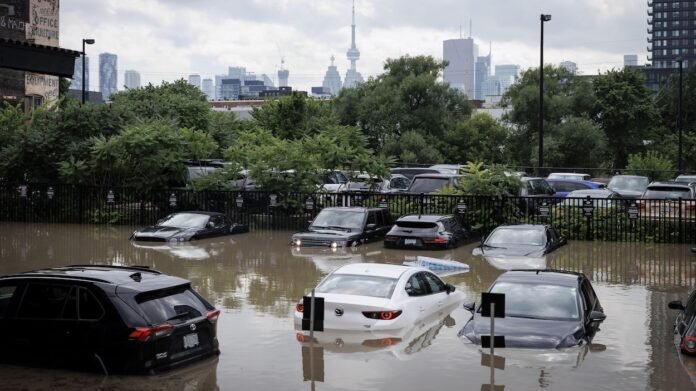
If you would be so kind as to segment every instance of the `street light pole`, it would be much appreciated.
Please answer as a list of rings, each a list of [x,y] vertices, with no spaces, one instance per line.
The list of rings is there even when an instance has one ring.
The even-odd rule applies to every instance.
[[[542,175],[541,171],[544,164],[543,142],[544,134],[544,117],[543,113],[544,101],[544,62],[543,58],[544,44],[544,22],[551,21],[551,15],[545,14],[540,14],[540,70],[539,93],[540,98],[539,111],[539,140],[538,163],[538,175]]]
[[[86,82],[85,78],[86,70],[86,61],[85,46],[86,44],[90,44],[90,45],[95,43],[95,39],[82,39],[82,84],[81,82],[82,91],[81,98],[82,104],[84,104],[86,99],[85,97],[86,93],[85,82]]]
[[[678,168],[679,174],[683,174],[683,161],[682,154],[683,136],[682,111],[683,89],[683,85],[682,81],[683,77],[683,58],[679,57],[675,59],[679,64],[679,89],[678,112],[678,119],[677,123],[678,129]]]

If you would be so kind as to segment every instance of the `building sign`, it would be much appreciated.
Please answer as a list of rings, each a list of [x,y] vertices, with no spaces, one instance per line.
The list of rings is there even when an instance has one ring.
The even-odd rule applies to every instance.
[[[27,40],[32,40],[36,44],[55,47],[59,47],[59,4],[58,0],[30,0],[29,23],[27,26],[26,35]]]
[[[0,37],[11,39],[24,39],[27,28],[27,0],[0,0]]]

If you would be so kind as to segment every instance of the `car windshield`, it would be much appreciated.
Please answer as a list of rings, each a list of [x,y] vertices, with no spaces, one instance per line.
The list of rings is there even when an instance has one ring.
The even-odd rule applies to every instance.
[[[337,227],[351,229],[362,229],[365,215],[364,211],[350,210],[324,209],[319,214],[312,223],[311,228],[320,228]]]
[[[339,294],[365,296],[383,298],[391,298],[396,284],[398,280],[392,278],[361,275],[337,274],[331,274],[316,288],[316,292],[323,293]]]
[[[634,191],[643,192],[646,188],[649,183],[648,177],[613,177],[607,186],[610,189],[616,191]]]
[[[415,177],[409,189],[409,192],[414,193],[431,193],[441,188],[445,187],[449,184],[449,180],[446,178],[423,178]]]
[[[691,199],[690,189],[686,187],[673,187],[664,186],[660,187],[652,187],[647,189],[644,194],[642,198],[647,199],[680,199],[678,198]]]
[[[541,246],[545,243],[543,230],[535,229],[505,228],[501,229],[496,229],[488,238],[485,242],[486,245],[493,246],[502,246],[514,244],[515,245],[528,245]]]
[[[209,220],[209,216],[207,215],[188,213],[181,213],[177,214],[174,214],[167,217],[158,223],[157,226],[169,227],[186,228],[204,228]]]
[[[491,288],[491,293],[505,293],[505,314],[509,317],[517,317],[552,320],[573,321],[579,320],[579,307],[575,288],[566,286],[511,282],[500,281]]]
[[[675,182],[685,183],[689,183],[696,182],[696,176],[689,176],[679,175],[675,180]]]

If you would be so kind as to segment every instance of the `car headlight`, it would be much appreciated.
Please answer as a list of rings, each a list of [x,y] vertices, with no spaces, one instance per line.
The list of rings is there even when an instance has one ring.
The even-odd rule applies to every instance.
[[[295,239],[294,241],[294,245],[298,247],[300,247],[302,242],[301,241],[300,239]]]

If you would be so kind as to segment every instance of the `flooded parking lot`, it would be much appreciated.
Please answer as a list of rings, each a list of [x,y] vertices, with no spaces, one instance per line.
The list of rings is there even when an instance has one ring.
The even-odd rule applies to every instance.
[[[222,311],[217,330],[222,354],[217,358],[156,376],[104,376],[66,371],[0,365],[1,389],[204,390],[252,389],[261,390],[406,390],[443,389],[477,390],[491,382],[489,367],[481,365],[481,350],[456,336],[470,316],[461,306],[446,310],[420,324],[391,336],[377,336],[364,333],[334,333],[327,331],[313,348],[294,328],[292,316],[296,302],[327,273],[344,263],[381,262],[400,264],[420,254],[469,263],[471,271],[444,278],[473,301],[502,273],[499,262],[470,256],[473,244],[449,251],[421,252],[383,249],[379,242],[345,252],[311,252],[294,250],[288,245],[291,232],[275,231],[256,232],[178,245],[139,245],[127,241],[133,227],[115,227],[0,223],[0,275],[40,268],[72,264],[99,263],[148,266],[192,281],[194,288]],[[673,345],[671,332],[675,313],[667,308],[668,301],[685,297],[696,284],[696,255],[691,254],[687,245],[662,245],[592,242],[572,242],[536,264],[560,269],[584,272],[590,278],[608,317],[591,345],[562,351],[496,349],[496,354],[506,358],[504,369],[495,371],[495,383],[509,390],[578,390],[683,390],[696,388],[696,359],[682,358]]]

